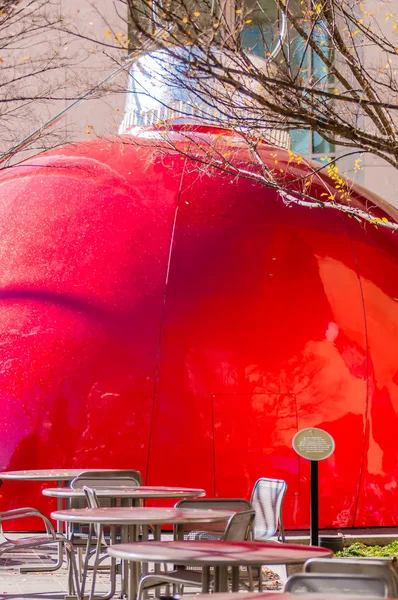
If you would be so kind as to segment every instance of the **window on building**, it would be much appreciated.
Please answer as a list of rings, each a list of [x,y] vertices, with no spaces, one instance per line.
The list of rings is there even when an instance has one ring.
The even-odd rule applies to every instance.
[[[238,32],[241,47],[257,57],[267,58],[277,47],[282,21],[282,17],[276,0],[185,0],[181,3],[170,0],[136,0],[134,18],[130,18],[130,38],[134,42],[134,22],[145,28],[148,33],[152,33],[154,21],[167,28],[167,21],[173,22],[177,16],[181,24],[186,18],[188,30],[191,16],[196,15],[196,23],[205,31],[212,28],[217,17],[222,12],[220,22],[228,23],[229,31]],[[301,70],[305,78],[318,79],[323,81],[329,86],[333,86],[333,82],[324,62],[320,56],[310,48],[294,29],[288,28],[284,46],[288,52],[291,69]],[[331,156],[335,151],[335,147],[315,132],[299,129],[291,131],[292,151],[320,160],[324,155]],[[330,58],[326,35],[320,22],[311,34],[325,57]],[[298,16],[302,15],[302,0],[289,0],[289,9]],[[303,18],[303,28],[307,27]],[[161,10],[164,5],[167,10]]]
[[[281,16],[275,0],[244,0],[244,21],[241,32],[241,43],[243,48],[254,55],[266,58],[277,46],[281,25]],[[289,28],[285,41],[285,51],[289,58],[290,67],[294,70],[300,70],[303,74],[304,80],[313,79],[321,81],[329,87],[333,87],[333,81],[325,63],[322,59],[301,37],[294,29]],[[318,133],[301,129],[291,130],[292,149],[294,152],[320,160],[325,156],[331,156],[335,151],[335,146],[322,138]],[[314,29],[312,36],[325,58],[331,58],[327,42],[327,36],[321,22]],[[298,0],[289,2],[289,9],[297,15],[301,15],[302,5]],[[306,28],[305,18],[303,20],[302,29]]]

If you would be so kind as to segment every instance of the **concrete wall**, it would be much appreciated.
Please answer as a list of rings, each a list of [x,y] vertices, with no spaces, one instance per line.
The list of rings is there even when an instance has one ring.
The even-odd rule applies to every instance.
[[[20,106],[9,120],[0,114],[3,133],[0,137],[0,151],[4,151],[56,115],[88,90],[92,88],[117,69],[126,56],[126,51],[115,42],[115,37],[127,30],[125,17],[116,13],[114,3],[107,0],[59,0],[58,10],[65,18],[65,24],[76,35],[70,35],[61,31],[43,32],[21,44],[19,49],[8,49],[2,56],[5,63],[13,61],[15,76],[20,74],[22,68],[31,69],[37,60],[45,60],[56,51],[59,65],[64,61],[68,66],[48,71],[20,88],[25,94],[39,95],[45,87],[56,99],[37,101]],[[110,84],[69,112],[40,136],[33,145],[12,158],[11,164],[39,151],[67,142],[116,133],[123,114],[127,76],[124,71]]]

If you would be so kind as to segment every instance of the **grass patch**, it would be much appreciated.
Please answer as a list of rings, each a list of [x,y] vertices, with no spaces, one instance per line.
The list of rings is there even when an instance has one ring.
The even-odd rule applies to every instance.
[[[337,558],[338,557],[398,557],[398,539],[389,544],[384,546],[369,546],[359,542],[355,543],[348,547],[336,553]]]

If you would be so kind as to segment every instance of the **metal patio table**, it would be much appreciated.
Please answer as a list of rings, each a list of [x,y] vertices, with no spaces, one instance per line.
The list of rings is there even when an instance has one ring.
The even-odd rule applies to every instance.
[[[56,520],[69,523],[90,524],[105,526],[120,526],[122,544],[137,540],[138,527],[142,527],[143,539],[147,539],[149,526],[173,525],[177,526],[177,536],[183,538],[183,525],[191,523],[211,523],[228,520],[234,513],[229,511],[219,510],[165,508],[162,507],[106,507],[95,509],[71,509],[52,512],[51,517]],[[144,559],[129,564],[127,569],[124,560],[122,571],[122,594],[129,594],[129,598],[136,598],[139,572],[139,562],[149,563]],[[142,541],[137,545],[150,544],[162,545],[160,541],[148,542]]]
[[[134,486],[110,487],[95,488],[96,494],[98,498],[143,500],[144,499],[191,498],[205,496],[205,490],[198,488],[170,487],[171,486]],[[43,495],[53,497],[59,499],[64,499],[68,500],[76,498],[85,498],[84,490],[81,488],[74,489],[70,487],[59,487],[55,488],[46,488],[42,490]]]
[[[81,473],[88,471],[114,471],[115,469],[91,469],[77,468],[71,469],[65,468],[67,469],[51,469],[29,470],[5,471],[0,473],[0,479],[9,480],[43,481],[55,481],[59,482],[70,481],[76,477]]]
[[[108,554],[112,557],[135,563],[142,562],[169,563],[176,565],[200,566],[203,568],[202,585],[202,592],[209,592],[210,570],[212,566],[215,570],[215,577],[214,584],[215,592],[223,592],[228,590],[228,567],[232,567],[232,591],[239,591],[239,568],[243,566],[250,567],[260,567],[265,564],[301,564],[310,558],[329,557],[333,556],[333,551],[325,548],[292,544],[281,544],[274,542],[235,541],[210,541],[204,540],[184,541],[161,542],[156,541],[114,545],[107,549]],[[129,600],[135,600],[135,590],[130,591]]]
[[[141,500],[148,499],[171,499],[201,497],[206,495],[205,490],[197,488],[190,488],[163,486],[141,486],[127,487],[120,487],[95,488],[96,494],[99,499],[105,498],[115,502],[116,507],[116,500],[121,500],[123,505],[123,501],[129,500],[133,500],[133,506],[140,506]],[[66,500],[66,509],[71,508],[70,503],[71,499],[85,499],[84,488],[79,488],[75,489],[69,487],[46,488],[42,490],[43,495],[63,500]],[[154,526],[155,539],[160,539],[160,526]],[[58,502],[57,509],[62,509]]]
[[[29,481],[56,481],[59,490],[65,482],[69,482],[83,472],[90,471],[96,471],[100,469],[89,469],[79,468],[70,469],[67,468],[63,469],[50,469],[28,470],[6,471],[0,473],[0,480]],[[57,570],[62,567],[63,559],[63,552],[62,545],[59,545],[57,561],[53,565],[49,566],[38,565],[29,567],[21,567],[21,573],[32,572],[44,572]],[[62,498],[57,498],[57,508],[62,510]],[[62,534],[62,522],[57,522],[57,532]],[[102,469],[100,470],[113,471],[116,469]]]

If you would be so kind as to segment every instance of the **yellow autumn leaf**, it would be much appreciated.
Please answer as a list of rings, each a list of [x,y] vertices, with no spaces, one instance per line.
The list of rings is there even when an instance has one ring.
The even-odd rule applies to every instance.
[[[196,11],[193,13],[195,17],[198,17],[202,14],[200,12]]]
[[[182,20],[182,21],[184,24],[188,23],[188,20],[185,16]]]
[[[105,33],[105,37],[108,38],[111,36],[111,30],[109,29],[107,29]]]

